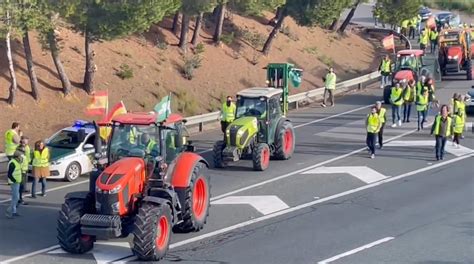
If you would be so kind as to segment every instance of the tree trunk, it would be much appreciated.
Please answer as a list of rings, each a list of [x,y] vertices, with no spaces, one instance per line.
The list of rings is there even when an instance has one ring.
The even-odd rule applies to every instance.
[[[199,38],[200,31],[202,26],[202,22],[204,13],[202,11],[197,17],[196,19],[194,32],[193,35],[192,40],[191,42],[193,46],[196,46],[198,42]]]
[[[86,63],[83,87],[85,91],[89,94],[93,93],[94,88],[93,84],[94,74],[96,70],[96,67],[94,63],[94,59],[95,53],[91,47],[92,37],[89,32],[87,28],[85,34],[85,43]]]
[[[352,8],[341,26],[338,30],[338,32],[342,34],[345,30],[346,28],[349,24],[354,15],[357,8],[360,3],[361,0],[357,0],[353,7]]]
[[[48,34],[48,40],[49,46],[51,53],[52,58],[56,68],[57,72],[62,84],[64,96],[68,95],[71,91],[72,87],[71,86],[70,80],[69,80],[63,65],[59,57],[59,49],[54,31],[55,30],[51,30]]]
[[[282,15],[273,29],[265,43],[262,51],[264,55],[268,55],[270,51],[272,44],[278,33],[281,29],[283,24],[283,22],[286,17],[286,15]]]
[[[173,19],[172,30],[173,34],[176,35],[178,34],[178,30],[179,30],[178,24],[180,16],[180,12],[176,12]]]
[[[180,38],[179,44],[178,44],[181,49],[185,52],[187,51],[188,35],[190,21],[190,17],[188,14],[184,13],[183,12],[182,20],[182,24]]]
[[[219,7],[218,17],[214,34],[213,39],[213,40],[215,43],[219,43],[221,38],[223,27],[224,20],[226,8],[226,3],[222,4]]]
[[[8,104],[12,105],[14,104],[17,87],[17,82],[12,55],[10,37],[11,39],[11,25],[9,11],[8,9],[6,12],[6,19],[8,27],[7,32],[5,38],[6,42],[6,46],[7,56],[9,68],[9,72],[11,79],[11,84],[9,90]]]
[[[338,26],[339,20],[337,17],[336,20],[335,18],[329,28],[329,30],[333,31],[336,30],[337,26]]]
[[[23,43],[26,60],[29,77],[32,91],[32,95],[35,100],[39,100],[38,86],[38,82],[36,74],[31,50],[29,36],[29,32],[27,28],[23,29],[25,30],[23,38]]]

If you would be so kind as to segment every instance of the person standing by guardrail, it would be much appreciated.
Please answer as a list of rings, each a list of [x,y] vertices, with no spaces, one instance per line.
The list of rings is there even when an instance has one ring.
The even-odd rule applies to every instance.
[[[13,154],[11,159],[8,164],[8,173],[7,171],[8,182],[11,188],[11,202],[6,212],[6,217],[10,219],[16,216],[20,216],[17,212],[18,201],[19,201],[20,186],[22,179],[21,167],[22,159],[22,155],[19,151],[15,151]]]
[[[435,139],[436,141],[435,146],[436,158],[438,161],[443,159],[447,138],[451,136],[453,127],[452,126],[452,120],[449,116],[449,111],[447,105],[441,105],[441,113],[436,116],[434,123],[431,130],[431,135],[435,134]]]
[[[334,99],[334,91],[336,88],[337,77],[332,67],[330,67],[327,74],[326,75],[323,79],[325,83],[325,90],[323,96],[323,102],[321,105],[322,107],[326,107],[327,98],[328,96],[331,103],[331,107],[335,106]]]
[[[228,125],[232,123],[234,121],[236,112],[236,106],[233,100],[232,96],[227,96],[226,100],[227,101],[222,104],[221,113],[221,129],[224,134]]]
[[[32,198],[36,198],[36,185],[39,180],[42,185],[42,196],[46,196],[46,179],[50,174],[49,164],[50,156],[49,149],[45,146],[44,142],[40,140],[35,143],[35,149],[33,155],[33,159],[32,163],[33,167],[33,173],[34,179],[32,185]]]
[[[23,156],[22,164],[21,165],[22,177],[22,181],[20,187],[20,189],[19,204],[26,205],[28,204],[23,200],[23,193],[28,192],[27,188],[28,178],[28,174],[29,166],[31,162],[31,150],[28,144],[29,138],[25,136],[21,136],[20,146],[16,150],[21,152]]]
[[[5,153],[8,159],[11,160],[15,151],[19,145],[21,140],[22,132],[20,129],[20,124],[17,122],[13,122],[11,128],[12,129],[7,130],[5,134]]]
[[[381,87],[379,88],[383,89],[386,85],[389,85],[392,72],[392,62],[389,55],[385,55],[385,56],[382,60],[379,66],[379,70],[381,74]]]
[[[392,121],[393,123],[391,127],[401,126],[401,119],[400,114],[401,110],[401,106],[403,103],[403,90],[401,87],[400,83],[396,83],[395,87],[392,87],[390,98],[390,101],[392,105]]]

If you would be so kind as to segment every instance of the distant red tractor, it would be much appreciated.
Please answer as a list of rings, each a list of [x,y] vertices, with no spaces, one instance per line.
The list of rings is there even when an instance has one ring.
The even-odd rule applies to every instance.
[[[57,229],[59,244],[65,251],[75,254],[82,254],[92,249],[96,240],[125,237],[132,233],[134,237],[132,251],[141,260],[158,260],[164,257],[168,249],[172,231],[181,232],[191,232],[201,230],[206,222],[210,204],[210,187],[208,175],[205,174],[209,164],[200,156],[192,152],[195,148],[186,143],[187,133],[181,116],[173,114],[162,122],[157,123],[155,113],[129,113],[117,117],[112,121],[111,134],[107,146],[107,157],[101,157],[100,139],[96,141],[96,153],[100,168],[98,172],[91,174],[89,191],[68,193],[58,217]]]
[[[383,97],[386,104],[390,104],[390,97],[391,89],[394,84],[404,80],[408,81],[413,80],[417,81],[421,75],[426,75],[429,73],[423,68],[423,58],[424,54],[423,50],[402,50],[397,52],[397,56],[395,66],[394,73],[392,77],[392,85],[387,85],[384,89],[384,93]]]
[[[439,37],[439,48],[438,59],[442,75],[445,76],[449,73],[457,73],[465,71],[466,73],[467,80],[472,80],[473,72],[472,61],[474,57],[474,45],[472,42],[469,29],[445,29],[440,32]]]

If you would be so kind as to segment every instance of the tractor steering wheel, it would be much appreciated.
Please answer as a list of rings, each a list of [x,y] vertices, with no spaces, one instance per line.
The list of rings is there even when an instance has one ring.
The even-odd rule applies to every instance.
[[[253,116],[261,116],[262,113],[258,110],[256,109],[250,109],[246,112],[250,115]]]

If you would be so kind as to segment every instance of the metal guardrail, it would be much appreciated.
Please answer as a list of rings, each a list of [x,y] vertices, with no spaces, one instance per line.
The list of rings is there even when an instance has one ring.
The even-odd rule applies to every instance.
[[[344,81],[336,84],[335,94],[338,94],[342,92],[346,92],[356,85],[361,90],[363,83],[375,80],[380,77],[380,73],[377,71],[349,80]],[[198,126],[198,131],[201,132],[204,130],[204,124],[213,122],[217,122],[220,116],[220,111],[199,115],[186,118],[188,126]],[[299,103],[305,101],[312,100],[318,97],[322,97],[324,93],[324,88],[318,88],[305,92],[300,93],[289,96],[288,100],[290,105],[294,105],[294,109],[298,109]]]

